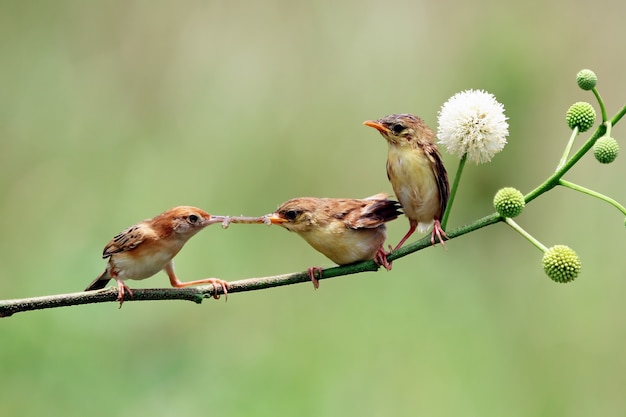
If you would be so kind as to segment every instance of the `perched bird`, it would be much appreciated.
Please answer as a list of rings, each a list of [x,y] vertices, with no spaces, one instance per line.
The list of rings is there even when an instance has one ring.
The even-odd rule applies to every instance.
[[[447,173],[443,163],[442,158],[434,141],[436,135],[420,118],[411,114],[392,114],[381,119],[365,121],[365,125],[377,129],[388,143],[387,175],[392,185],[394,192],[410,222],[410,229],[393,250],[399,249],[414,232],[416,228],[422,233],[426,232],[432,224],[431,244],[436,244],[435,237],[445,246],[444,241],[447,237],[440,223],[446,207],[450,191]]]
[[[290,231],[297,233],[314,248],[339,265],[372,259],[390,271],[391,265],[386,258],[387,254],[382,247],[386,237],[386,222],[396,219],[401,214],[398,202],[387,199],[387,195],[382,193],[363,199],[315,198],[311,197],[295,198],[283,203],[275,212],[266,216],[272,224],[277,224]],[[315,266],[308,271],[315,288],[319,288],[319,283],[314,274],[322,269]]]
[[[128,228],[117,235],[105,246],[103,253],[103,259],[109,258],[105,271],[88,286],[85,291],[101,289],[113,278],[118,284],[118,299],[121,307],[126,291],[132,297],[132,290],[123,282],[128,279],[139,280],[149,278],[161,270],[166,272],[173,287],[184,287],[192,285],[211,283],[216,287],[221,286],[224,294],[227,294],[228,282],[219,279],[211,278],[187,282],[181,282],[177,277],[174,271],[173,259],[189,239],[208,225],[216,223],[225,222],[226,218],[222,216],[212,216],[208,213],[198,208],[187,206],[181,206],[170,209],[151,219],[145,220]],[[218,299],[219,295],[215,294],[214,298]]]

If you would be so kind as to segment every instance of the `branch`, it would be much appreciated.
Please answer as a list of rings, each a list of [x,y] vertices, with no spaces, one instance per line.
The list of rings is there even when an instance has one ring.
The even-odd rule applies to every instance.
[[[90,291],[20,299],[6,300],[0,300],[0,317],[8,317],[20,312],[88,304],[111,302],[117,302],[118,293],[117,286],[97,291]],[[210,298],[217,293],[212,284],[187,288],[133,289],[133,296],[123,302],[167,300],[183,300],[190,301],[200,304],[206,298]],[[229,282],[229,294],[259,290],[311,281],[308,272],[299,272],[265,277],[245,279]],[[320,279],[326,279],[365,272],[377,271],[381,267],[370,260],[348,265],[329,268],[322,271]],[[498,215],[494,213],[476,221],[470,225],[464,226],[447,233],[450,240],[502,220]],[[431,246],[429,236],[389,254],[388,259],[392,261]],[[220,287],[217,294],[223,294]]]
[[[115,286],[104,290],[46,296],[22,299],[0,300],[0,317],[8,317],[19,312],[87,304],[109,302],[117,302],[118,291]],[[211,284],[192,288],[137,289],[133,290],[134,297],[124,301],[186,300],[200,304],[205,298],[213,297],[217,291]],[[561,180],[564,174],[568,172],[606,131],[606,126],[601,124],[583,146],[567,161],[540,185],[525,196],[526,204],[560,184],[572,184]],[[247,279],[229,282],[229,293],[233,293],[257,290],[311,281],[307,271],[266,277]],[[373,260],[348,265],[334,267],[323,270],[317,279],[326,279],[365,272],[377,271],[380,267]],[[450,240],[504,220],[499,214],[493,213],[464,226],[445,233]],[[388,260],[393,261],[431,246],[429,235],[416,242],[407,245],[388,255]],[[626,105],[610,121],[613,126],[626,114]],[[217,294],[221,294],[223,289],[219,288]],[[451,209],[449,204],[447,210]]]

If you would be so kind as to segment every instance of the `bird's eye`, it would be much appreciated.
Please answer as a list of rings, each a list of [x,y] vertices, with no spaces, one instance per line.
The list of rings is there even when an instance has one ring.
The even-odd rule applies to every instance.
[[[392,126],[391,130],[396,134],[397,134],[401,133],[404,129],[404,127],[400,124],[396,124]]]
[[[284,213],[284,217],[288,220],[293,220],[297,217],[298,213],[298,211],[294,210],[289,210],[285,212]]]
[[[193,215],[193,214],[189,216],[188,219],[190,223],[194,224],[198,222],[199,218],[197,215]]]

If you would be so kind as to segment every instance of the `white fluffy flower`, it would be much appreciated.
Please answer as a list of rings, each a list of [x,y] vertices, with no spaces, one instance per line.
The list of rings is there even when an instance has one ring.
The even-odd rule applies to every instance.
[[[456,94],[443,105],[438,116],[438,131],[437,136],[440,144],[444,145],[450,153],[457,155],[461,158],[466,153],[469,160],[478,163],[489,162],[495,154],[501,151],[507,142],[508,130],[507,118],[504,114],[504,106],[496,100],[494,96],[488,92],[476,90],[468,90]]]

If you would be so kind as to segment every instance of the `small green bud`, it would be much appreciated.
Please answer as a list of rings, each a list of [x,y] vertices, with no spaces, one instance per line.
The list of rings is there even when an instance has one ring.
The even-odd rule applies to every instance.
[[[579,87],[584,90],[591,90],[596,86],[597,82],[597,78],[596,74],[592,71],[588,69],[584,69],[579,71],[576,78]]]
[[[595,158],[602,164],[606,164],[610,163],[614,161],[618,155],[619,150],[619,146],[617,142],[614,138],[605,136],[598,139],[594,145],[593,150]]]
[[[499,190],[494,197],[493,203],[496,210],[500,216],[512,218],[518,216],[523,210],[525,206],[525,202],[523,194],[517,189],[510,187],[506,187]]]
[[[566,114],[566,120],[569,127],[573,130],[577,125],[580,132],[584,132],[591,128],[595,120],[596,114],[593,108],[590,103],[584,102],[577,102],[571,106],[568,110]]]
[[[545,273],[554,281],[560,283],[565,283],[573,281],[579,274],[581,267],[581,262],[576,252],[567,246],[563,245],[555,245],[547,250],[544,254],[542,261]]]

